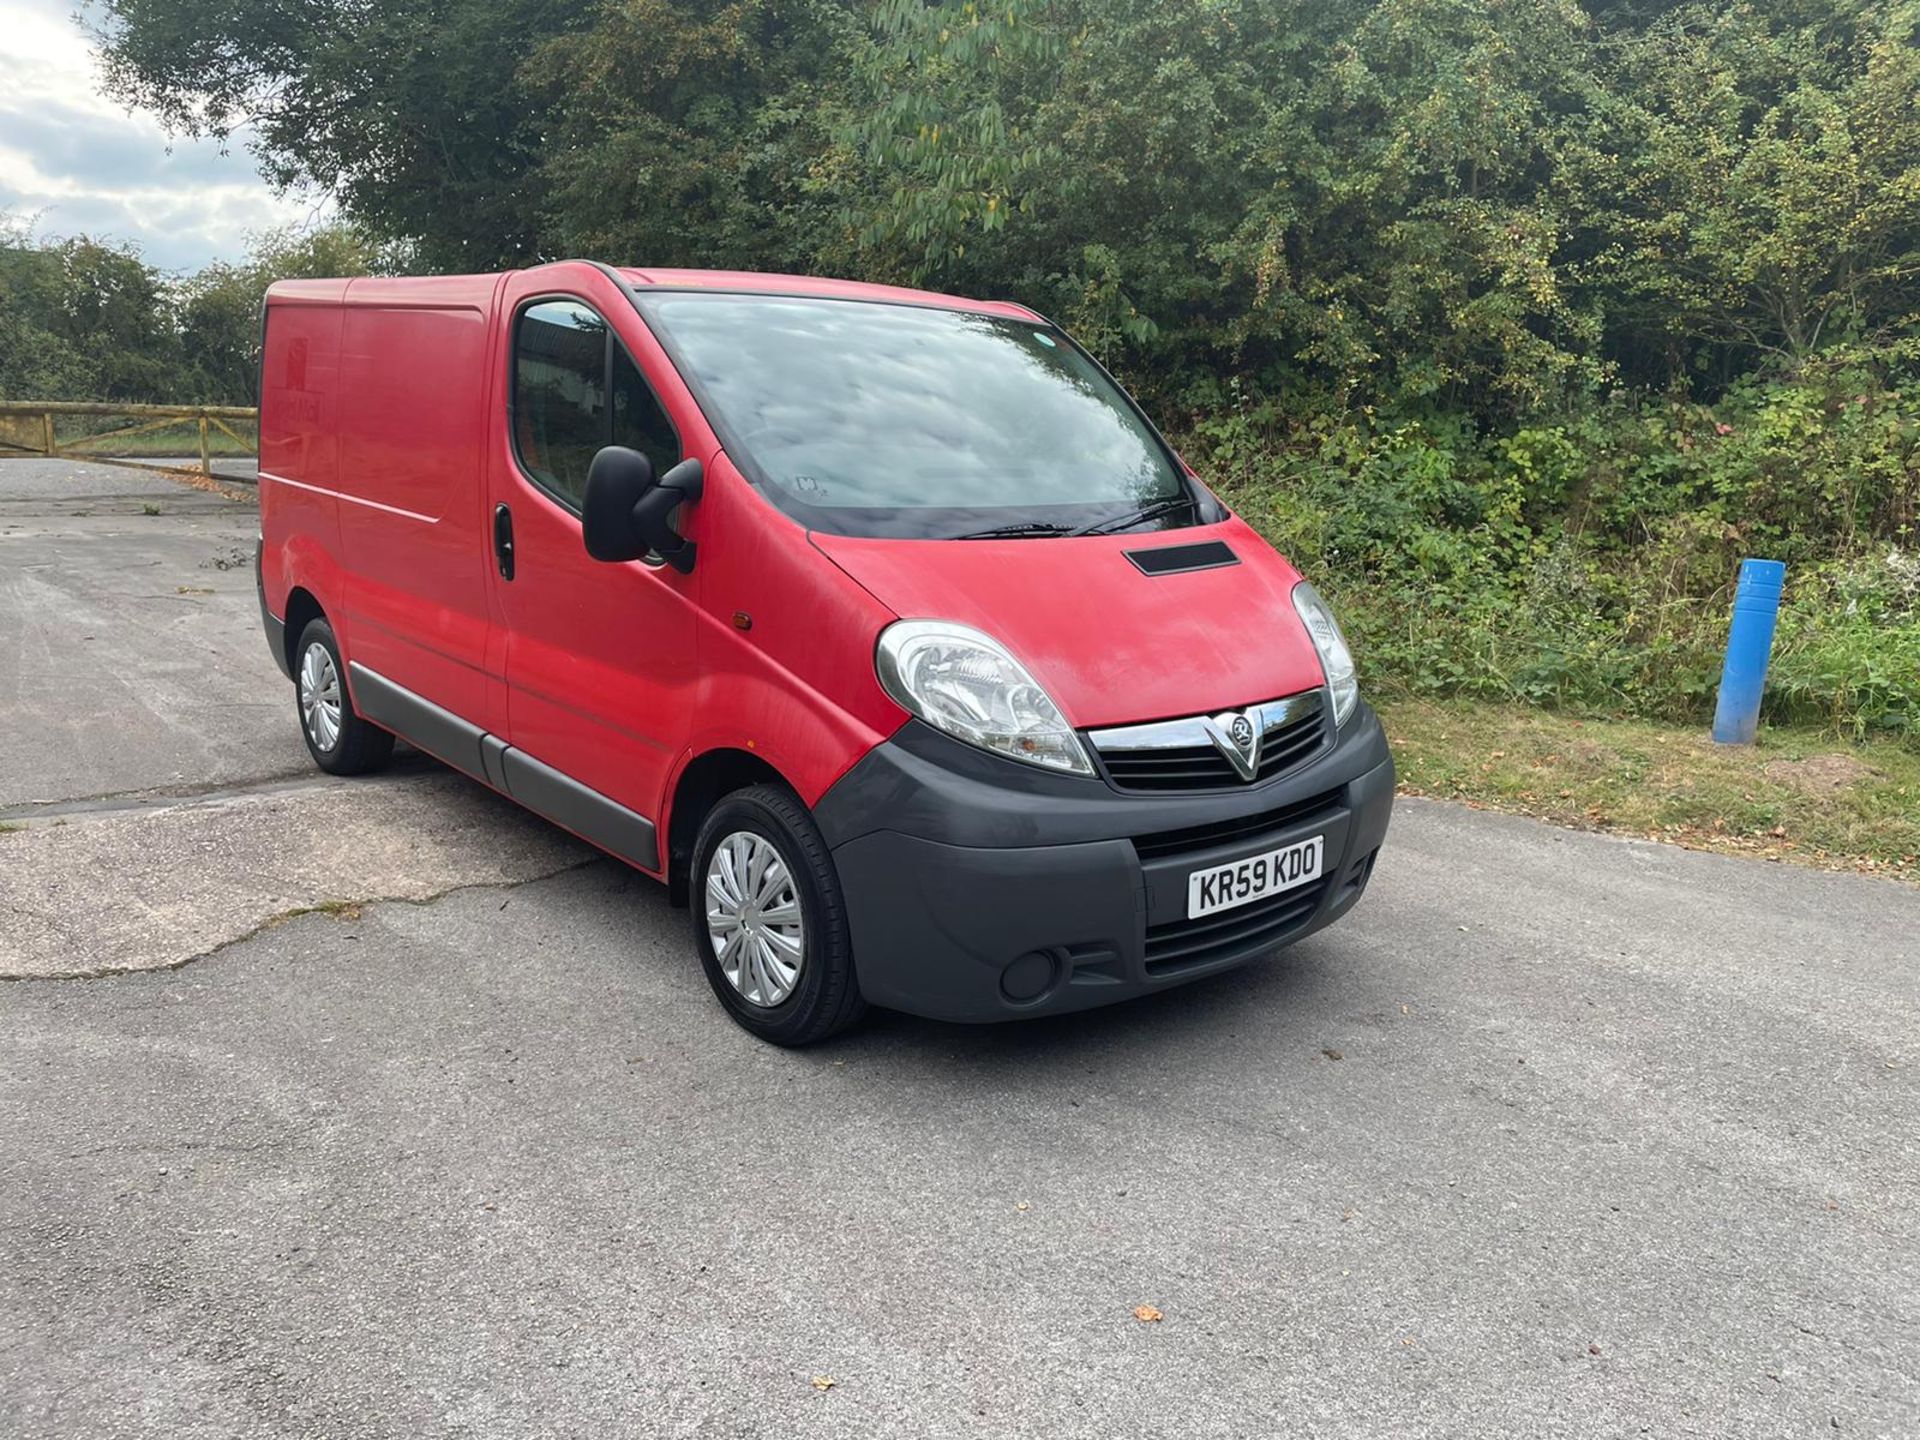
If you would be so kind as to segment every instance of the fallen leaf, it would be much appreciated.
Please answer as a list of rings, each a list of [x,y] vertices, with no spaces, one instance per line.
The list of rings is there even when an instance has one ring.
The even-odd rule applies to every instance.
[[[1329,1061],[1339,1061],[1343,1059],[1343,1052],[1336,1049],[1326,1048],[1321,1052]]]
[[[1588,1349],[1590,1355],[1597,1356],[1602,1354],[1601,1347],[1596,1343],[1590,1343]]]
[[[1162,1310],[1148,1304],[1143,1304],[1135,1307],[1132,1313],[1137,1321],[1144,1324],[1161,1322],[1164,1318]]]
[[[832,1377],[824,1375],[816,1375],[812,1377],[811,1384],[816,1391],[823,1392],[835,1387],[837,1382]]]

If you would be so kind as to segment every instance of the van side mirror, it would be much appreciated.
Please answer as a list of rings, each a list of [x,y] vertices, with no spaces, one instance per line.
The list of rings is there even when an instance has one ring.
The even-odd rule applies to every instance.
[[[605,562],[629,561],[653,554],[683,574],[692,570],[697,546],[677,533],[670,520],[680,504],[699,499],[703,489],[703,468],[697,459],[685,459],[656,480],[648,457],[625,446],[602,447],[590,464],[582,509],[583,540],[590,557]]]

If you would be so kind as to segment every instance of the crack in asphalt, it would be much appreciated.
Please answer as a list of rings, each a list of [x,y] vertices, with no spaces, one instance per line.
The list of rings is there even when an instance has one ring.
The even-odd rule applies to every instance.
[[[0,806],[0,822],[27,822],[75,815],[121,813],[139,811],[157,812],[186,805],[263,794],[287,793],[346,784],[377,785],[390,778],[407,778],[442,768],[423,757],[397,757],[392,767],[382,776],[345,781],[307,766],[292,767],[248,780],[121,791],[52,800],[19,802]]]
[[[0,985],[99,981],[148,974],[175,972],[243,944],[274,928],[308,915],[324,915],[337,920],[362,918],[365,911],[377,906],[399,905],[424,908],[466,891],[509,891],[597,865],[610,863],[607,856],[594,855],[518,880],[465,882],[419,897],[394,897],[332,898],[270,914],[241,933],[204,950],[172,960],[152,964],[107,966],[48,974],[25,975],[0,973]]]

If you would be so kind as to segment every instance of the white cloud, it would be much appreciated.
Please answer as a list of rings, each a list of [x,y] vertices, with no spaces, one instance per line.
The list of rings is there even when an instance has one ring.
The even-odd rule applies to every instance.
[[[263,181],[250,157],[237,145],[225,152],[214,142],[171,139],[152,116],[129,112],[103,94],[89,38],[72,17],[69,0],[0,0],[0,35],[7,37],[0,53],[0,211],[36,219],[36,233],[51,236],[83,233],[135,243],[150,262],[169,270],[194,269],[214,259],[239,259],[251,232],[324,218],[329,209],[324,197],[279,196]]]

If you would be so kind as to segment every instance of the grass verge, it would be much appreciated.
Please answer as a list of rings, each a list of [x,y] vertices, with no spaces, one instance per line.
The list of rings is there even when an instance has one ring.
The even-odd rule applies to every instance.
[[[1920,752],[1893,742],[1851,745],[1814,730],[1764,729],[1756,747],[1716,747],[1703,731],[1681,730],[1636,721],[1584,720],[1522,708],[1458,702],[1389,700],[1378,705],[1396,754],[1402,791],[1533,816],[1572,827],[1637,835],[1697,848],[1920,880]]]
[[[187,458],[197,456],[199,445],[197,426],[191,421],[141,434],[125,436],[104,435],[97,445],[88,448],[93,454],[118,458]],[[250,456],[256,454],[256,446],[236,439],[215,428],[210,428],[208,447],[210,455],[221,457]],[[78,433],[58,433],[58,443],[67,446],[82,444],[85,437]],[[63,452],[62,458],[85,459],[85,452]]]

